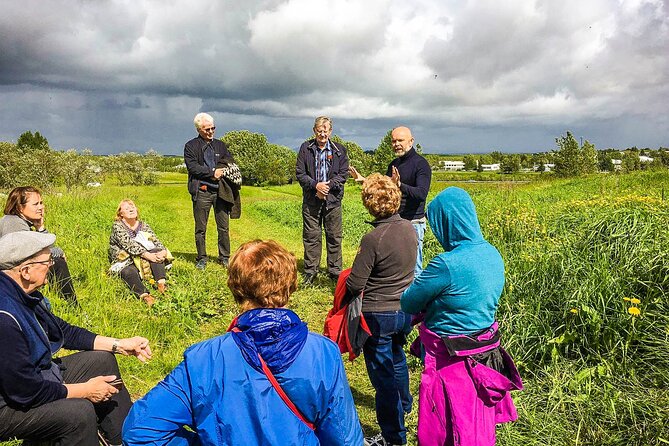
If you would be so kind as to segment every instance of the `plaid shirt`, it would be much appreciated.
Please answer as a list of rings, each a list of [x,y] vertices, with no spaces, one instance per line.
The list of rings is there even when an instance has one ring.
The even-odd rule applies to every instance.
[[[317,147],[316,152],[315,160],[316,180],[318,182],[328,182],[328,175],[332,161],[332,150],[330,145],[330,141],[328,140],[323,150]]]

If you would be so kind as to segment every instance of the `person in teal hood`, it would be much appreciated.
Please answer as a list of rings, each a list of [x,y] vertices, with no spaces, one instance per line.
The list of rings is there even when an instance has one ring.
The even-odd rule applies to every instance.
[[[401,298],[401,306],[403,311],[413,314],[425,312],[424,322],[427,328],[441,336],[460,334],[471,334],[489,327],[494,323],[499,298],[504,286],[504,262],[496,248],[486,241],[483,237],[473,201],[467,192],[457,187],[449,187],[436,196],[429,204],[427,210],[427,217],[431,230],[445,251],[432,259],[424,271],[403,294]]]
[[[133,406],[123,427],[123,441],[125,445],[282,445],[361,445],[363,441],[362,431],[337,344],[324,337],[308,331],[306,324],[292,311],[284,307],[297,286],[297,268],[295,257],[276,242],[255,240],[242,245],[231,259],[228,274],[228,285],[242,312],[230,326],[229,332],[192,346],[184,353],[184,360],[161,382]]]
[[[457,187],[449,187],[436,196],[427,209],[427,220],[435,236],[445,251],[432,259],[424,271],[400,297],[402,311],[425,316],[419,330],[424,356],[424,365],[419,392],[418,444],[422,446],[457,444],[464,446],[493,446],[496,439],[495,424],[517,420],[517,413],[509,392],[522,389],[522,382],[511,358],[500,345],[498,325],[495,319],[498,302],[504,286],[504,263],[499,251],[483,238],[473,201],[467,192]]]

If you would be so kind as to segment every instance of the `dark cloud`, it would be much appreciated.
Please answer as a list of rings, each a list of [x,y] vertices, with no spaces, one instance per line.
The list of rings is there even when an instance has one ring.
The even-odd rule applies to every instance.
[[[610,0],[575,1],[524,0],[468,2],[442,0],[344,2],[337,0],[254,0],[247,2],[193,0],[118,2],[27,1],[4,4],[0,32],[0,140],[13,140],[25,129],[39,130],[58,148],[89,147],[98,152],[156,149],[168,153],[180,153],[184,141],[193,135],[192,116],[199,111],[213,112],[220,131],[244,128],[266,134],[271,141],[295,148],[310,132],[314,116],[324,114],[335,117],[335,131],[367,148],[374,148],[390,127],[410,124],[419,143],[433,151],[542,150],[553,145],[554,138],[569,128],[601,147],[652,146],[669,145],[669,125],[664,111],[669,100],[669,12],[666,1],[652,0],[625,2]]]

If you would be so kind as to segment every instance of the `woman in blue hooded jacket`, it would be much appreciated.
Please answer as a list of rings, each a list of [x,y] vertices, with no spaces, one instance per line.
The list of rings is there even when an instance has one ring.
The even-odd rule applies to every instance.
[[[291,310],[284,308],[297,283],[297,268],[294,256],[276,242],[255,240],[242,245],[231,260],[228,275],[228,285],[242,312],[231,324],[231,332],[194,345],[185,352],[183,361],[161,382],[133,406],[124,424],[123,439],[126,445],[358,445],[363,443],[362,432],[338,348],[333,342],[308,330],[306,324]],[[272,375],[295,408],[291,410],[269,379]]]
[[[510,357],[500,346],[495,315],[504,285],[504,262],[497,249],[483,238],[474,203],[467,192],[457,187],[449,187],[436,196],[427,209],[427,217],[431,230],[445,251],[433,258],[423,272],[402,295],[400,301],[402,310],[412,314],[424,313],[424,322],[419,328],[420,338],[425,354],[425,367],[421,377],[419,396],[418,442],[422,446],[452,444],[467,446],[495,445],[495,424],[514,420],[518,417],[508,390],[522,389],[521,380]]]

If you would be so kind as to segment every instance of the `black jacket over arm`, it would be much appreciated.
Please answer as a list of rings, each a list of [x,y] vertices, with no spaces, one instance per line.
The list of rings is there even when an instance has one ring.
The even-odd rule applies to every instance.
[[[201,180],[206,180],[215,183],[218,181],[213,178],[214,169],[210,168],[205,164],[204,157],[204,147],[209,143],[204,139],[199,136],[187,142],[184,148],[184,160],[188,173],[188,190],[195,201],[198,188]],[[209,142],[214,149],[215,161],[215,166],[220,158],[230,158],[234,163],[234,159],[228,148],[228,146],[220,140],[216,139]]]

